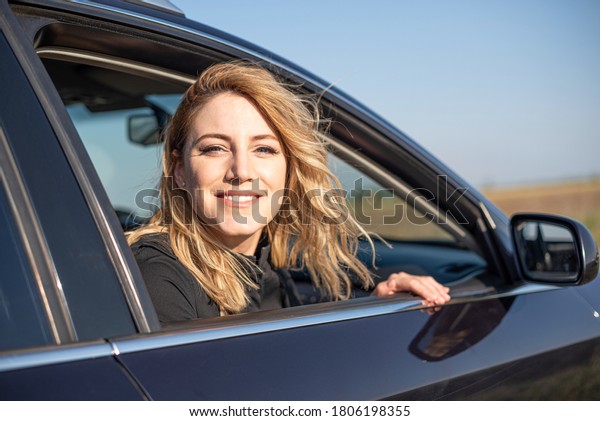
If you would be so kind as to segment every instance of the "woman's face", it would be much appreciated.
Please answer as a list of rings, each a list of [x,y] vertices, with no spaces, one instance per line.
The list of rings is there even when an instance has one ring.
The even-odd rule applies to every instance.
[[[281,143],[263,116],[252,103],[242,96],[232,93],[222,93],[209,100],[197,114],[192,125],[182,156],[175,166],[175,180],[178,186],[190,192],[194,201],[193,206],[198,215],[224,244],[233,250],[243,253],[253,253],[263,228],[273,219],[280,207],[280,198],[285,187],[287,165]]]

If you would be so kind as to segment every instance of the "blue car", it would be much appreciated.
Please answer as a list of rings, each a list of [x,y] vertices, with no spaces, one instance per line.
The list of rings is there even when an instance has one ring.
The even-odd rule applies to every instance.
[[[309,72],[257,46],[191,20],[165,2],[98,0],[0,0],[0,327],[0,400],[393,400],[600,399],[600,291],[598,250],[590,233],[580,222],[553,215],[519,214],[508,218],[480,193],[407,136],[361,104]],[[375,256],[362,252],[365,262],[376,261],[371,270],[381,278],[398,271],[431,276],[451,288],[452,299],[431,316],[415,296],[372,297],[358,290],[348,301],[327,302],[301,270],[294,277],[304,305],[283,309],[161,325],[124,234],[147,220],[158,208],[156,184],[160,176],[160,134],[186,88],[207,65],[234,59],[245,59],[261,64],[298,88],[301,93],[320,95],[323,114],[333,122],[324,140],[330,145],[329,165],[341,181],[351,208],[364,228],[377,234]]]

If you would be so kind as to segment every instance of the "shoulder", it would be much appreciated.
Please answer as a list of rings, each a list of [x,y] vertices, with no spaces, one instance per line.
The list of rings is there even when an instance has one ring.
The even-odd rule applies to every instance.
[[[142,237],[135,243],[130,246],[136,258],[143,256],[163,256],[176,261],[177,259],[171,247],[169,237],[167,233],[158,233],[154,234],[149,234]]]
[[[161,322],[169,322],[183,320],[219,316],[218,307],[208,298],[198,282],[191,273],[178,259],[171,248],[168,235],[160,233],[146,235],[131,246],[135,258],[158,315]]]
[[[147,283],[156,279],[169,278],[178,283],[190,283],[191,274],[178,259],[175,255],[170,245],[169,238],[166,233],[144,235],[140,240],[131,245],[134,256]]]
[[[135,258],[148,288],[151,290],[161,285],[163,289],[167,283],[176,288],[186,295],[192,295],[198,287],[198,285],[191,273],[176,257],[170,245],[168,235],[159,233],[147,235],[142,238],[131,246]]]

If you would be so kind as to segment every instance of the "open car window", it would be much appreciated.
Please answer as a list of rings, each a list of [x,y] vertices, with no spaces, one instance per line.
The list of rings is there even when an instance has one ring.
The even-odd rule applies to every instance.
[[[123,61],[121,68],[118,57],[110,60],[83,54],[62,56],[42,50],[39,54],[65,105],[101,180],[124,230],[134,229],[150,217],[159,207],[157,186],[161,175],[161,153],[160,132],[177,106],[182,94],[193,79],[164,69],[152,69],[147,74],[142,71],[144,65]],[[431,275],[442,283],[455,285],[485,273],[488,265],[476,249],[468,246],[473,243],[468,231],[456,224],[440,219],[435,206],[427,200],[415,200],[411,194],[418,190],[397,179],[387,183],[381,175],[384,171],[355,151],[344,150],[344,139],[332,137],[326,140],[331,144],[329,166],[341,182],[351,210],[367,232],[374,233],[376,258],[373,266],[373,255],[366,246],[361,248],[360,256],[374,274],[376,281],[386,279],[390,273],[403,271],[418,275]],[[307,277],[297,280],[303,303],[307,304],[321,302],[321,296]],[[355,296],[364,296],[366,292],[358,291]]]

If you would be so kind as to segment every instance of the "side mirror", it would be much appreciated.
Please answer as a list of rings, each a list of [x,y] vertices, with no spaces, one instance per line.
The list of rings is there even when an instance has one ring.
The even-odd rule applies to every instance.
[[[511,219],[512,232],[516,255],[522,274],[526,280],[557,285],[579,285],[587,283],[596,278],[599,270],[599,255],[593,236],[585,226],[577,221],[564,217],[541,214],[516,214]]]

